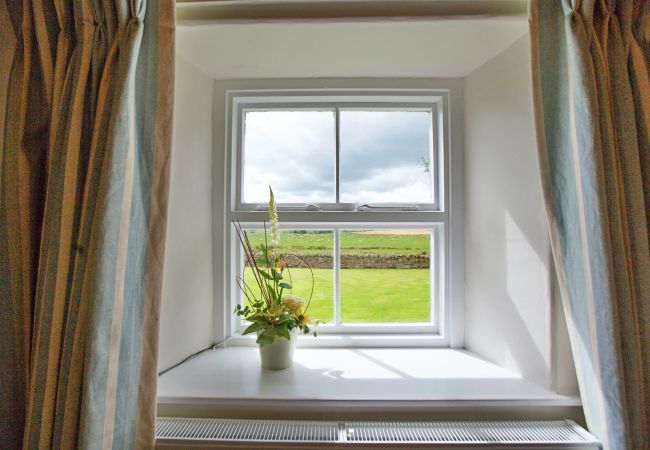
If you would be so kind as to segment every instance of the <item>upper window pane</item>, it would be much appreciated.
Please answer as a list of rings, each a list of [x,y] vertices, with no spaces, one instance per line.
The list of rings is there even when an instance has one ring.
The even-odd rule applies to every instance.
[[[340,201],[346,203],[430,203],[434,201],[432,169],[432,117],[430,111],[398,111],[340,110]]]
[[[335,159],[336,137],[334,111],[292,110],[272,110],[268,111],[245,111],[244,118],[243,148],[244,152],[242,202],[247,203],[266,203],[268,199],[268,185],[272,186],[278,203],[290,203],[335,202]]]

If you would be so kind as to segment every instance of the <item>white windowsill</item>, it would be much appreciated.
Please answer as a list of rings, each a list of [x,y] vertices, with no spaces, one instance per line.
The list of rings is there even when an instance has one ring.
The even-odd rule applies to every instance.
[[[317,337],[301,334],[297,344],[297,348],[375,348],[379,347],[384,348],[413,348],[428,347],[426,348],[448,346],[447,340],[439,334],[419,333],[398,334],[394,333],[360,333],[354,334],[326,333],[320,332]],[[224,342],[223,347],[257,347],[255,334],[243,335],[236,333]]]
[[[159,377],[158,386],[159,415],[229,416],[234,414],[245,417],[265,416],[272,410],[275,417],[322,417],[335,411],[364,411],[376,415],[380,412],[388,414],[419,411],[419,415],[427,409],[453,408],[471,413],[481,408],[504,411],[524,407],[548,418],[549,413],[543,408],[579,409],[580,399],[554,393],[522,378],[517,374],[481,359],[464,350],[411,348],[379,349],[297,348],[293,367],[280,371],[261,370],[257,348],[247,347],[227,347],[206,352]],[[560,414],[566,418],[570,413],[558,412],[550,414]],[[283,408],[291,412],[283,415]]]

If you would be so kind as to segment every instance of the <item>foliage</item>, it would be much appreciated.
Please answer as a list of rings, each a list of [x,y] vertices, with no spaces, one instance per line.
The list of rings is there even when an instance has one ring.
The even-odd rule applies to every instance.
[[[417,165],[423,170],[425,175],[430,176],[431,166],[430,160],[428,155],[426,155],[421,157],[420,158],[417,162]]]
[[[292,331],[298,329],[307,335],[319,321],[311,317],[308,312],[314,288],[313,273],[311,290],[308,301],[291,294],[292,288],[291,272],[278,249],[280,236],[278,232],[278,218],[272,189],[269,187],[270,195],[269,208],[271,224],[271,241],[267,241],[266,222],[264,226],[264,241],[255,249],[249,239],[248,235],[239,222],[235,222],[235,229],[244,250],[245,266],[249,266],[257,289],[252,288],[242,276],[236,277],[239,287],[246,297],[248,303],[243,307],[238,304],[235,309],[235,314],[252,323],[241,334],[258,333],[257,344],[264,345],[272,343],[279,337],[290,339]],[[313,331],[315,337],[317,332]]]

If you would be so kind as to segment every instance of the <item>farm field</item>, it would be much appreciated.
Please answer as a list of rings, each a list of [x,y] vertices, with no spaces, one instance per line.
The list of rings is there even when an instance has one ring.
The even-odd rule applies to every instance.
[[[400,234],[394,234],[389,230],[385,230],[385,234],[379,234],[382,230],[360,230],[356,231],[341,231],[341,247],[349,253],[415,254],[428,253],[430,246],[430,235],[424,231],[420,234],[404,234],[405,230],[396,230]],[[280,230],[280,252],[295,253],[331,253],[333,248],[333,233],[329,231],[310,231],[301,233],[290,230]],[[247,230],[251,243],[257,243],[264,242],[264,230]]]
[[[340,274],[341,320],[346,323],[396,322],[428,322],[430,317],[430,269],[342,268]],[[430,234],[424,230],[419,235],[417,230],[399,230],[393,235],[390,230],[356,230],[341,232],[341,252],[346,254],[399,255],[428,255],[430,248]],[[280,252],[303,255],[316,254],[332,254],[333,242],[333,233],[311,231],[300,233],[285,230],[281,232]],[[334,316],[333,303],[333,269],[314,269],[314,292],[309,312],[313,316],[326,322],[332,321]],[[291,268],[293,294],[308,299],[311,287],[309,268]],[[264,240],[264,230],[248,230],[249,238],[253,245]],[[249,286],[256,286],[248,267],[245,271],[245,280]]]

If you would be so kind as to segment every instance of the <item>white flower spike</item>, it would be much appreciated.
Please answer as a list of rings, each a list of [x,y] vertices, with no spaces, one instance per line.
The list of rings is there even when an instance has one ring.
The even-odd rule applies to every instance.
[[[270,195],[269,202],[269,213],[271,225],[271,248],[277,248],[280,239],[279,232],[279,223],[276,205],[273,192],[271,186],[269,186],[269,191]]]

